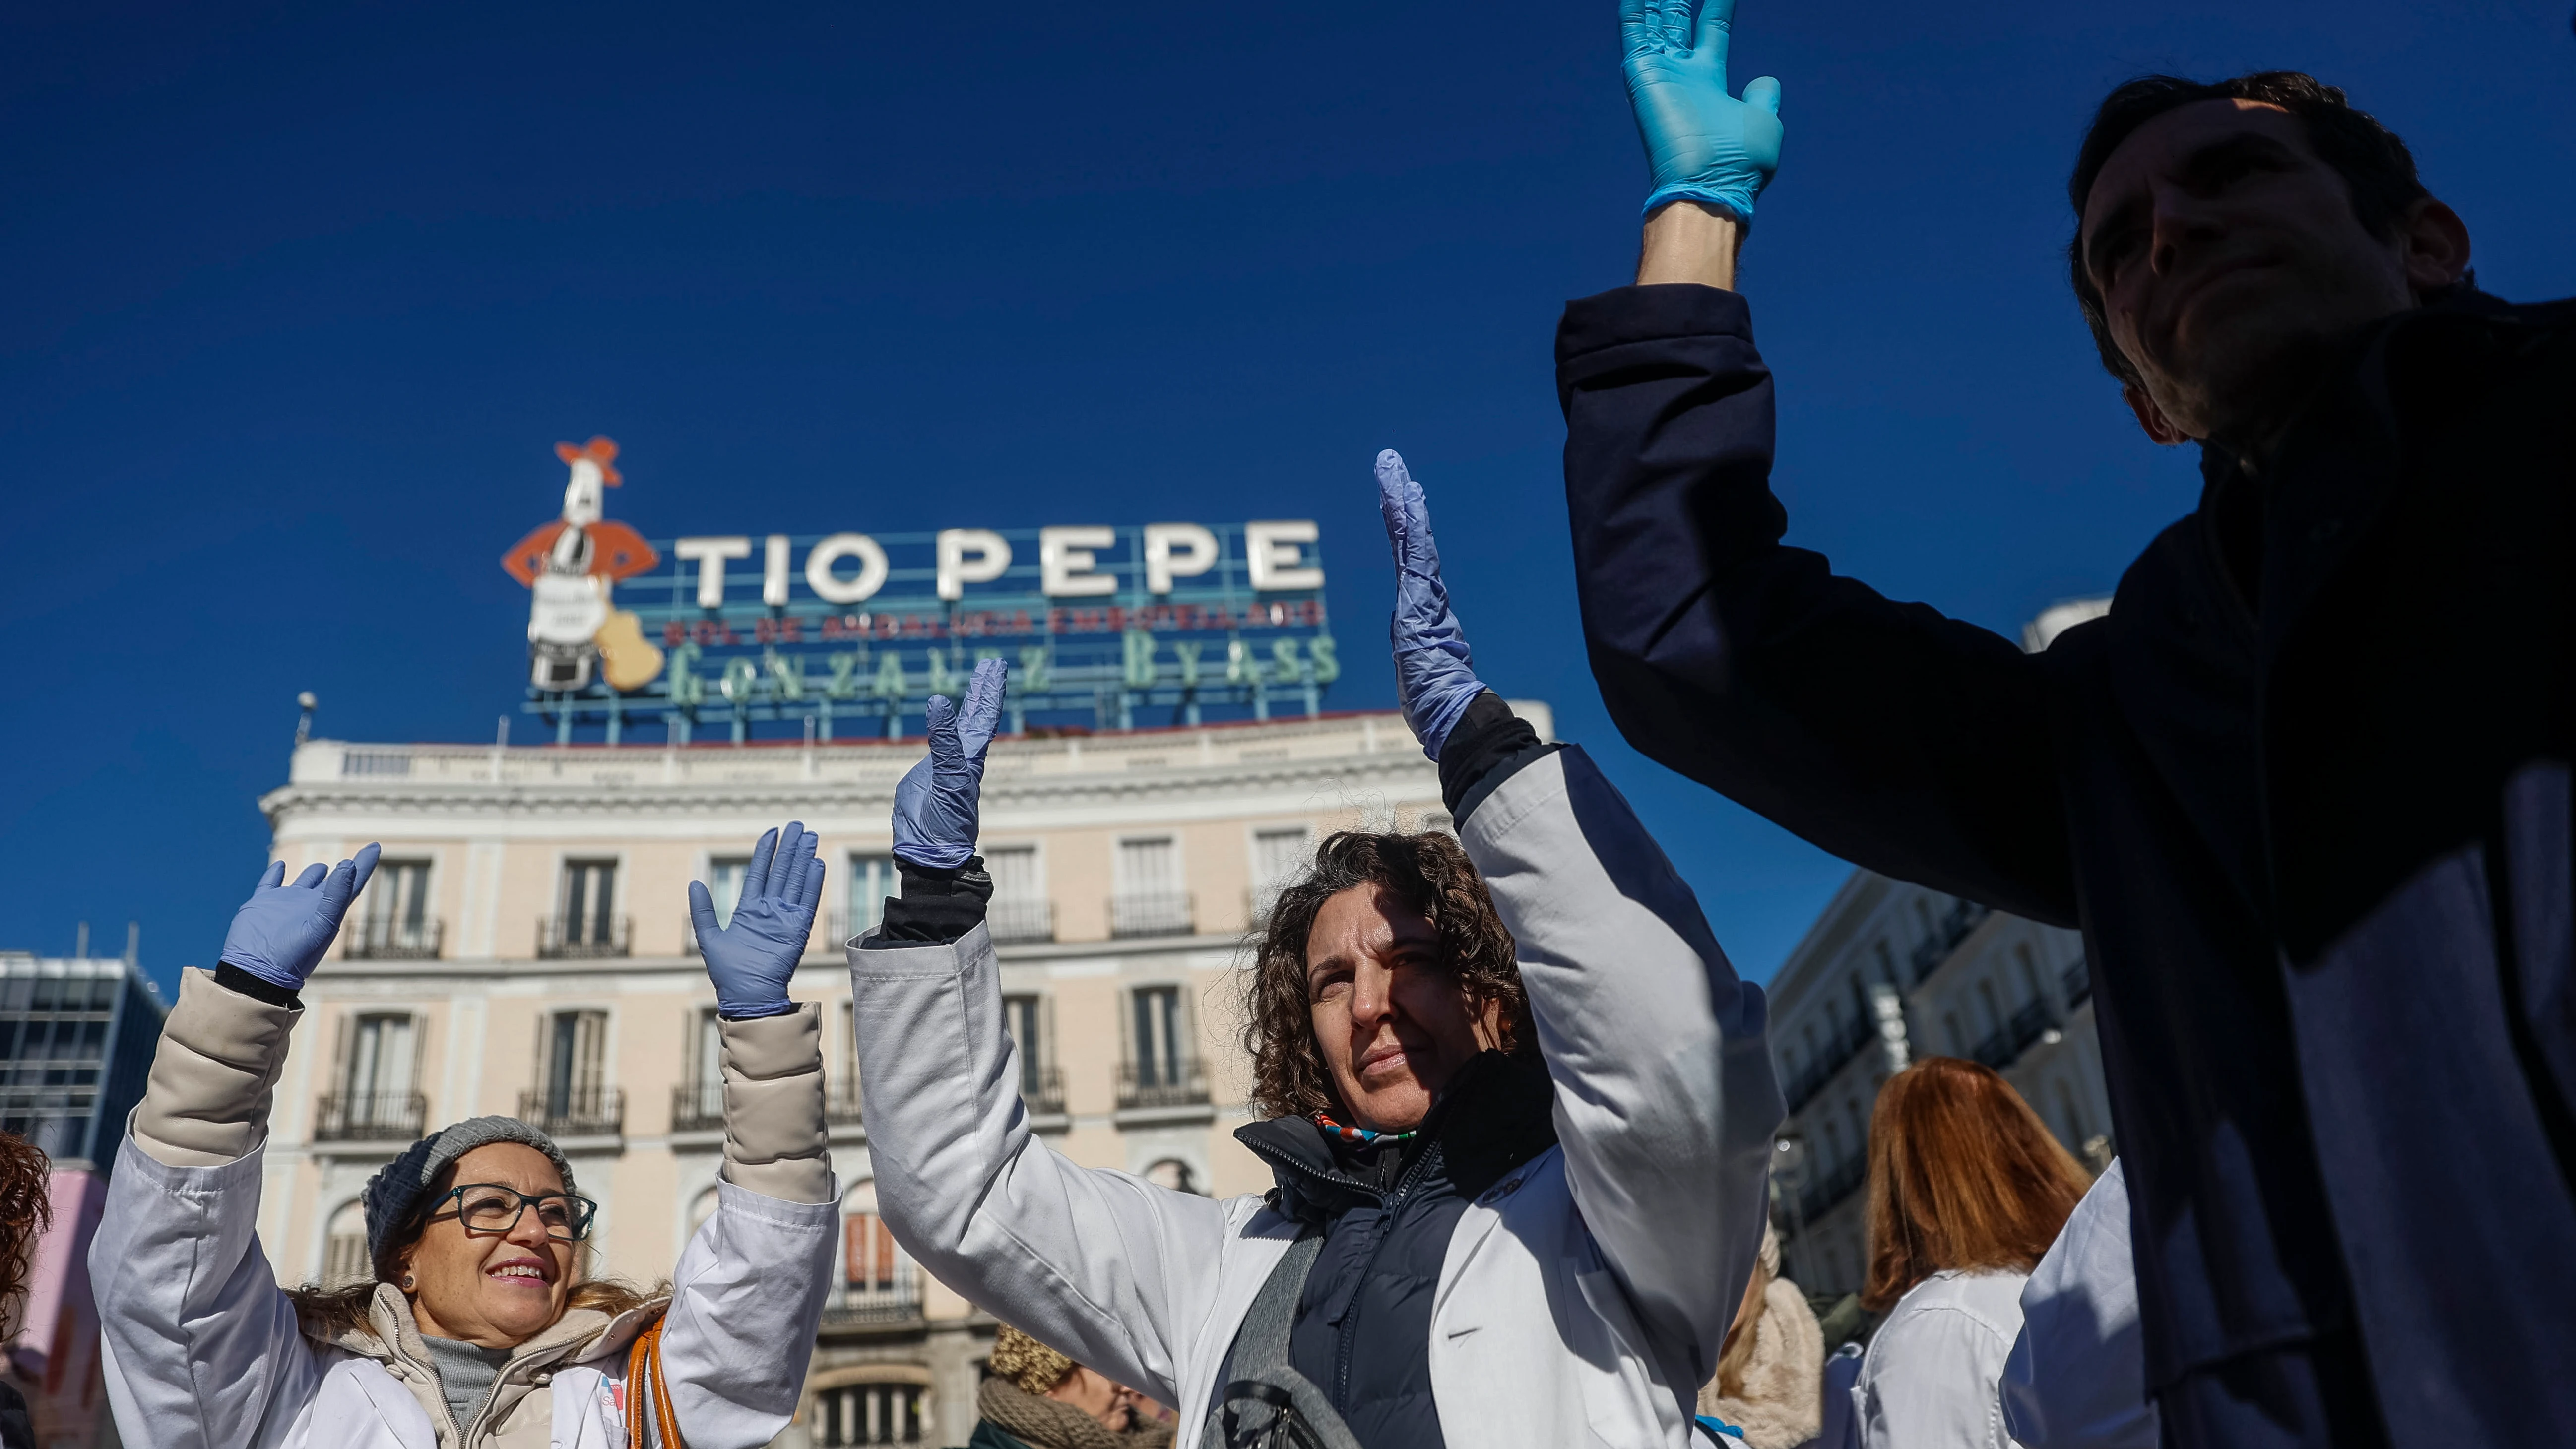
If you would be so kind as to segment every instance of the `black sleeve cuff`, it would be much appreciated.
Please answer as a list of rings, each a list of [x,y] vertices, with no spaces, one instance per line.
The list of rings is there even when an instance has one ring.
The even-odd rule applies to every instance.
[[[901,895],[888,898],[880,925],[861,942],[862,949],[880,949],[927,944],[949,944],[963,937],[984,920],[994,885],[979,854],[968,859],[962,866],[944,870],[922,866],[897,856]]]
[[[277,985],[232,964],[219,961],[213,977],[218,985],[266,1004],[294,1010],[302,1010],[300,998],[295,991]]]
[[[1487,689],[1472,701],[1443,746],[1438,764],[1444,802],[1451,812],[1453,828],[1462,827],[1475,806],[1518,769],[1558,747],[1540,742],[1532,726],[1511,712],[1500,696]]]

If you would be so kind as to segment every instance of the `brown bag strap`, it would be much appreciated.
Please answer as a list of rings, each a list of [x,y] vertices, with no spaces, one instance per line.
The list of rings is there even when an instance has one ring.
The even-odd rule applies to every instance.
[[[647,1435],[648,1418],[656,1427],[660,1449],[685,1449],[662,1367],[661,1340],[667,1318],[659,1317],[638,1335],[630,1351],[625,1386],[629,1449],[650,1449],[655,1440]]]

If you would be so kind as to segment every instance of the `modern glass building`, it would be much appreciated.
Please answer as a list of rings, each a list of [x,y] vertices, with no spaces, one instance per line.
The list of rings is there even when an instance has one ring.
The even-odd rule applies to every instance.
[[[104,1176],[112,1167],[119,1132],[141,1096],[167,1007],[135,962],[119,958],[43,958],[24,953],[0,952],[0,1128],[32,1141],[51,1157],[57,1170],[91,1167]]]

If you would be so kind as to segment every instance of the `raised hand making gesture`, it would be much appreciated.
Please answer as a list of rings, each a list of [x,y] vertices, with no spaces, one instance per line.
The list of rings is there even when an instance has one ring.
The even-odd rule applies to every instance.
[[[894,854],[917,866],[947,871],[963,865],[974,855],[979,825],[980,786],[990,743],[996,732],[1007,686],[1007,668],[1001,659],[984,659],[976,663],[962,707],[944,696],[933,696],[926,709],[929,752],[897,784],[893,822]]]
[[[370,879],[381,850],[373,842],[331,868],[312,863],[291,883],[285,882],[285,863],[272,861],[227,930],[219,960],[287,992],[300,991],[336,937],[348,907]]]
[[[1739,100],[1728,94],[1727,64],[1735,0],[1700,0],[1695,12],[1690,0],[1621,0],[1621,22],[1626,84],[1651,167],[1653,187],[1643,209],[1649,213],[1674,200],[1691,199],[1728,210],[1744,226],[1751,222],[1755,197],[1768,184],[1779,162],[1783,130],[1778,114],[1782,89],[1776,79],[1762,76],[1747,83]]]
[[[1412,479],[1400,454],[1389,448],[1377,456],[1376,469],[1382,512],[1397,570],[1397,599],[1391,622],[1391,641],[1402,711],[1428,756],[1434,760],[1472,701],[1487,688],[1472,671],[1470,651],[1445,590],[1422,487]]]
[[[784,829],[763,833],[746,868],[738,900],[729,921],[719,928],[711,895],[704,882],[690,882],[691,917],[722,1016],[736,1020],[785,1014],[795,1008],[785,991],[806,950],[827,868],[817,854],[819,838],[792,820]]]

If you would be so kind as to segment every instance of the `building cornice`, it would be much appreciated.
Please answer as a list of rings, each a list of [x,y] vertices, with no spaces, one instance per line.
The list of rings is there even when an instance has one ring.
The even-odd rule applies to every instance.
[[[463,815],[704,813],[714,811],[790,808],[887,809],[892,805],[895,780],[877,784],[805,779],[750,783],[543,787],[453,783],[428,787],[366,783],[281,786],[260,797],[259,805],[276,826],[295,813],[328,811]],[[1272,792],[1360,779],[1436,783],[1436,772],[1427,762],[1390,755],[1345,757],[1256,768],[1186,768],[1146,775],[1075,775],[987,783],[987,809],[1086,807],[1202,797],[1212,792]]]
[[[706,967],[696,955],[636,955],[620,957],[559,959],[519,957],[416,960],[326,959],[313,978],[313,985],[325,989],[337,983],[431,981],[462,984],[508,979],[679,976],[703,979]],[[1087,959],[1201,955],[1234,959],[1249,942],[1243,932],[1205,932],[1188,935],[1114,938],[1082,941],[1012,943],[995,947],[1003,966]],[[799,967],[799,975],[846,965],[842,947],[811,948]]]

